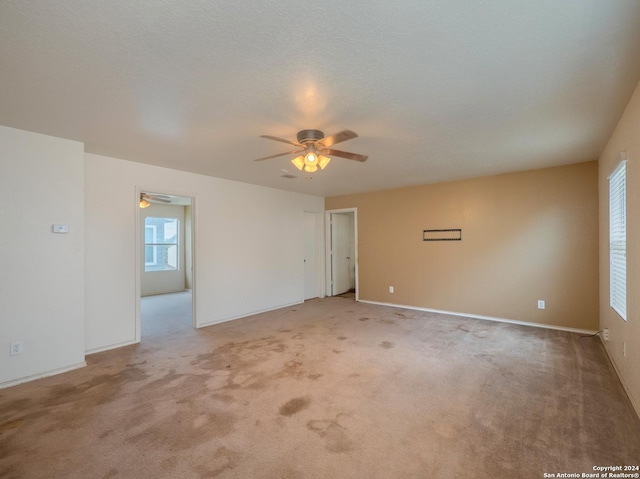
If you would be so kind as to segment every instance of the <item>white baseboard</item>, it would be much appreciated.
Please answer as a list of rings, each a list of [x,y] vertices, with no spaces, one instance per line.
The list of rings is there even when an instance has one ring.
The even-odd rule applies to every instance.
[[[118,343],[100,347],[85,351],[85,355],[89,355],[110,350],[139,343],[141,341],[134,340]]]
[[[560,326],[528,322],[502,318],[465,313],[440,310],[404,305],[364,300],[359,300],[359,302],[384,306],[421,311],[437,313],[470,318],[493,321],[540,328],[557,330],[583,334],[595,334],[597,331],[590,330],[564,327]]]
[[[622,375],[619,370],[617,365],[609,351],[607,347],[606,343],[602,337],[600,337],[602,343],[606,353],[621,383],[632,406],[639,418],[640,418],[640,404],[633,396],[630,389],[627,385]]]
[[[41,373],[36,374],[0,383],[0,389],[2,389],[14,386],[35,380],[60,374],[84,367],[88,366],[85,360],[81,362],[69,366],[48,371]]]
[[[303,304],[304,300],[302,301],[298,301],[291,303],[280,305],[273,307],[252,312],[219,320],[215,321],[208,322],[196,325],[196,329],[197,329],[227,322],[267,312],[285,308],[297,305]]]

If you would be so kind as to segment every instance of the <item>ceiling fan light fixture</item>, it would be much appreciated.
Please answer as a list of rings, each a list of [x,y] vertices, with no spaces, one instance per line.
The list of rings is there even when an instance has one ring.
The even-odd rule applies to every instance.
[[[304,157],[304,171],[311,173],[317,171],[319,162],[318,163],[319,158],[314,145],[309,143],[306,147],[306,153]]]
[[[323,170],[329,163],[331,160],[332,159],[328,157],[323,155],[319,155],[318,158],[318,163],[319,167]]]
[[[351,160],[362,162],[367,160],[368,156],[337,150],[330,148],[334,145],[357,137],[356,133],[350,130],[345,130],[325,138],[323,131],[308,129],[297,132],[297,141],[293,141],[268,135],[260,135],[264,138],[288,144],[297,148],[295,150],[259,158],[253,161],[261,161],[286,155],[293,154],[300,154],[291,160],[298,170],[311,173],[316,172],[319,168],[323,170],[328,165],[331,160],[330,156],[335,156]]]
[[[294,165],[298,170],[302,170],[304,168],[305,164],[304,157],[302,156],[298,156],[291,160]]]
[[[313,151],[309,151],[303,156],[298,156],[291,160],[294,165],[299,170],[311,173],[317,171],[319,165],[323,170],[330,160],[329,158],[319,155],[318,155]]]
[[[309,166],[316,165],[317,163],[317,159],[318,159],[315,153],[314,152],[310,152],[305,155],[304,161],[305,165]]]

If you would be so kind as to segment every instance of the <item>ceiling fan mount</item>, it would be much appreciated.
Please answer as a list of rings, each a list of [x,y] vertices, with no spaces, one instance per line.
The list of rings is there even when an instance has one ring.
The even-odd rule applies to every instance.
[[[330,161],[332,156],[362,162],[367,160],[368,156],[337,150],[330,148],[335,144],[355,138],[359,135],[350,130],[344,130],[336,134],[326,137],[322,131],[314,129],[306,129],[298,132],[296,136],[297,141],[293,141],[268,135],[260,135],[264,138],[292,145],[297,148],[295,150],[277,154],[257,159],[254,161],[261,161],[281,156],[292,154],[300,155],[294,158],[292,162],[299,170],[303,170],[307,172],[315,172],[319,168],[323,170]]]
[[[324,139],[324,134],[322,131],[313,129],[305,129],[307,130],[302,130],[297,133],[297,139],[298,143],[303,144],[311,142],[315,142]]]

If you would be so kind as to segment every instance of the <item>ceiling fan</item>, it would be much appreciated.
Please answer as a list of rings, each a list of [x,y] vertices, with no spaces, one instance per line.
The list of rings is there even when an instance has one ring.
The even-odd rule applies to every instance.
[[[295,150],[260,158],[253,161],[261,161],[281,156],[292,154],[301,154],[293,159],[292,162],[299,170],[303,170],[307,172],[315,172],[319,168],[324,169],[331,160],[330,156],[334,156],[356,161],[363,162],[367,160],[368,156],[333,149],[332,146],[338,143],[355,138],[359,135],[350,130],[345,130],[325,138],[323,131],[312,129],[306,130],[302,130],[297,133],[297,141],[292,141],[268,135],[260,135],[264,138],[289,144],[295,146]]]
[[[144,193],[140,193],[140,200],[139,204],[140,208],[146,208],[150,206],[150,202],[171,203],[171,197],[166,195],[160,195]]]

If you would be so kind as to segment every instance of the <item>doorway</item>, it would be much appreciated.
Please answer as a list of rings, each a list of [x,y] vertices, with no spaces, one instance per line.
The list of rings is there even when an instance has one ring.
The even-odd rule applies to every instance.
[[[352,292],[358,301],[357,240],[357,209],[348,209],[327,211],[326,215],[327,225],[327,286],[328,295],[333,296],[341,295]]]
[[[137,282],[136,338],[139,342],[145,337],[155,336],[193,329],[195,325],[194,238],[194,197],[184,196],[142,189],[136,194],[136,204],[138,221],[137,248]]]

